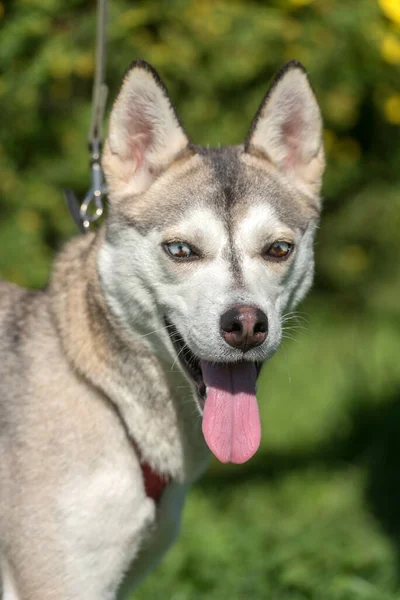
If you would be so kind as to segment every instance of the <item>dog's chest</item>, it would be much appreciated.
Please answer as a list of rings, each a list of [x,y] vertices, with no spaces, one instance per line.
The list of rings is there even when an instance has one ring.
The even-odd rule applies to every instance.
[[[153,528],[156,520],[156,511],[154,502],[146,496],[143,486],[140,466],[130,459],[128,455],[117,454],[111,459],[106,458],[94,468],[74,474],[59,493],[58,500],[58,508],[60,516],[60,535],[65,553],[69,557],[67,579],[76,589],[69,589],[70,596],[79,598],[82,589],[86,589],[86,598],[109,600],[114,598],[124,573],[137,555]]]
[[[118,597],[123,598],[126,590],[132,589],[151,567],[157,563],[174,540],[179,528],[180,516],[186,490],[185,486],[170,484],[164,491],[158,505],[145,494],[140,466],[130,462],[129,469],[125,463],[116,457],[113,461],[107,462],[93,472],[74,477],[65,487],[59,497],[58,507],[61,514],[62,531],[59,532],[63,540],[64,550],[69,557],[70,578],[67,573],[67,578],[76,589],[69,590],[71,597],[78,597],[84,587],[88,598],[114,599],[125,573],[129,573]]]

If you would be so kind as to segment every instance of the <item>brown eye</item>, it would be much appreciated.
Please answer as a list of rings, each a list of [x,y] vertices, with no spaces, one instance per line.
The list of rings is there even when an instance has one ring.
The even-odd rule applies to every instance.
[[[164,246],[168,254],[177,259],[185,259],[190,258],[195,255],[195,254],[191,248],[187,243],[183,242],[172,242]]]
[[[276,259],[283,259],[287,258],[290,254],[292,250],[294,245],[291,243],[283,241],[275,241],[266,251],[263,256],[270,257]]]

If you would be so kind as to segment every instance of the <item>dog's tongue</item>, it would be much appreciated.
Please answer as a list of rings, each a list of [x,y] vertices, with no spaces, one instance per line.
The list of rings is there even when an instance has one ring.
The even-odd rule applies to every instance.
[[[207,445],[217,458],[222,462],[244,463],[252,457],[259,447],[261,436],[261,428],[258,407],[255,393],[257,372],[254,364],[246,363],[227,365],[214,365],[201,360],[201,366],[204,382],[209,389],[205,403],[204,410],[202,428]]]

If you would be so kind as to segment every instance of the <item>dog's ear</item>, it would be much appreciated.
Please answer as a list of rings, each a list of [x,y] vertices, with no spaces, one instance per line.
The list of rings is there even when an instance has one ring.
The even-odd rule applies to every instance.
[[[138,60],[133,62],[126,74],[119,94],[111,112],[108,137],[104,148],[103,166],[112,200],[113,193],[117,195],[137,194],[145,191],[187,145],[188,141],[165,87],[154,69],[144,61]]]
[[[306,194],[316,196],[320,190],[322,174],[324,169],[324,155],[322,137],[322,121],[320,111],[306,72],[303,66],[298,61],[291,61],[284,66],[275,78],[260,107],[253,121],[245,146],[245,151],[263,156],[269,161],[297,187]]]

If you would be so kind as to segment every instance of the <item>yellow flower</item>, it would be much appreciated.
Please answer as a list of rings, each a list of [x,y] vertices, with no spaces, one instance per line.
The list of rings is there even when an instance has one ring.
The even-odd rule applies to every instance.
[[[400,24],[400,0],[378,0],[381,9],[386,16],[395,23]]]
[[[386,119],[392,124],[396,125],[400,125],[400,93],[394,93],[388,97],[384,103],[383,108]]]
[[[381,52],[383,57],[388,63],[393,64],[400,64],[400,41],[395,35],[391,34],[387,34],[384,38],[381,45]]]

